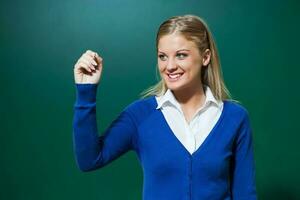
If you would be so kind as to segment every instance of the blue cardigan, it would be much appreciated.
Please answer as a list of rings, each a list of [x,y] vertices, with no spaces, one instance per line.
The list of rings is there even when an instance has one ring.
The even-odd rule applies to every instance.
[[[224,106],[221,116],[208,136],[199,148],[191,155],[176,137],[159,109],[155,109],[157,104],[154,96],[136,100],[127,106],[110,125],[102,135],[98,136],[96,117],[96,97],[98,84],[76,84],[76,101],[74,105],[73,134],[74,151],[77,164],[81,171],[91,171],[103,167],[131,149],[136,153],[143,170],[143,200],[252,200],[256,199],[255,166],[253,148],[252,133],[247,110],[239,104],[228,100],[224,100]]]

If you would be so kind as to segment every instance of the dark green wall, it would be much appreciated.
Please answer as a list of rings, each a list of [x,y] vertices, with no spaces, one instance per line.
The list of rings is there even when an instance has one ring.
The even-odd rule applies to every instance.
[[[300,97],[299,92],[299,64],[298,60],[299,46],[299,4],[296,0],[230,1],[207,0],[201,1],[181,1],[177,0],[167,1],[110,0],[62,1],[33,0],[29,1],[0,1],[0,69],[1,103],[0,166],[0,199],[25,200],[71,199],[76,200],[122,199],[127,200],[140,200],[142,193],[142,172],[134,152],[129,152],[101,170],[88,173],[80,172],[75,163],[72,146],[72,123],[75,92],[73,73],[73,66],[81,54],[88,49],[96,51],[104,58],[104,70],[97,97],[97,113],[99,130],[103,131],[123,108],[138,97],[140,92],[156,82],[155,73],[156,62],[155,47],[155,34],[160,23],[171,16],[190,13],[202,16],[208,23],[214,35],[219,49],[225,81],[234,98],[240,100],[250,113],[254,137],[258,196],[262,200],[300,199],[299,172],[300,166],[299,143],[300,135],[298,118]]]

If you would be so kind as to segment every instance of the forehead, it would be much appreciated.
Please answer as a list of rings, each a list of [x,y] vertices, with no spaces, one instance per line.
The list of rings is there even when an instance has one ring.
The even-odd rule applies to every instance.
[[[180,34],[176,34],[172,33],[174,34],[169,34],[161,37],[158,43],[158,50],[164,52],[171,52],[176,51],[181,49],[185,49],[192,50],[196,48],[197,48],[194,42],[186,39],[185,36],[184,36]]]

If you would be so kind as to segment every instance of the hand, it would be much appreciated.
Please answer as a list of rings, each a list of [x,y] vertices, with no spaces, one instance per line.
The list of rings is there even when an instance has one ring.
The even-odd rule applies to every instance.
[[[74,75],[75,83],[80,84],[90,83],[93,84],[98,84],[100,80],[103,67],[102,63],[104,61],[103,60],[97,53],[90,50],[87,50],[78,60],[74,67]]]

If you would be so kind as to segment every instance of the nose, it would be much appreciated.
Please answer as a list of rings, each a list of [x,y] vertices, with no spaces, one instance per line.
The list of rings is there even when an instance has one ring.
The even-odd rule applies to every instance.
[[[168,59],[167,65],[166,68],[168,71],[173,71],[177,69],[177,65],[175,61],[173,60],[175,59]]]

